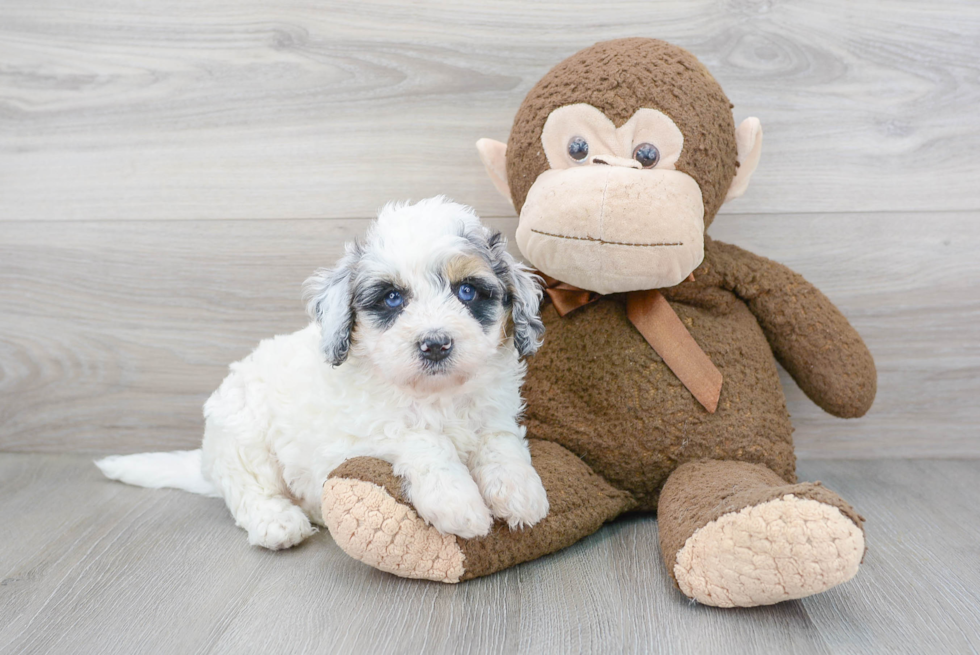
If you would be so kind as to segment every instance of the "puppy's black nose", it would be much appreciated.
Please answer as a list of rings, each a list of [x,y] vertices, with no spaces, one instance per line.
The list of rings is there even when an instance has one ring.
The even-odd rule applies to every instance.
[[[420,341],[418,346],[421,354],[424,359],[434,362],[440,361],[446,358],[451,353],[453,346],[453,341],[449,336],[437,334],[427,336]]]

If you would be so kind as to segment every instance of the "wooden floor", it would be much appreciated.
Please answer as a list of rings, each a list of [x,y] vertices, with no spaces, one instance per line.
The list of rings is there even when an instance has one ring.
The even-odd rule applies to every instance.
[[[809,461],[799,466],[802,479],[818,479],[843,494],[867,517],[868,552],[856,579],[817,597],[749,610],[725,610],[695,605],[671,587],[660,559],[655,519],[647,516],[627,517],[563,552],[492,576],[454,586],[399,579],[353,561],[324,532],[295,549],[276,553],[249,546],[220,500],[168,490],[145,490],[103,480],[89,460],[80,456],[0,454],[0,653],[420,653],[796,653],[977,653],[980,647],[980,460]]]

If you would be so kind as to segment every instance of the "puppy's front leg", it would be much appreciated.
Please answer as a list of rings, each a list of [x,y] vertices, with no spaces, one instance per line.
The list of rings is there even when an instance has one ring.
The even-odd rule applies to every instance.
[[[484,502],[477,485],[465,465],[461,462],[453,445],[446,438],[431,434],[413,436],[398,443],[391,456],[394,473],[406,479],[406,493],[420,516],[441,532],[467,538],[486,535],[489,531],[493,520],[490,510]]]
[[[549,508],[547,496],[537,471],[533,468],[526,441],[520,435],[510,432],[497,432],[481,435],[480,444],[469,459],[470,471],[484,499],[489,506],[494,516],[506,521],[511,529],[534,525],[547,515]]]

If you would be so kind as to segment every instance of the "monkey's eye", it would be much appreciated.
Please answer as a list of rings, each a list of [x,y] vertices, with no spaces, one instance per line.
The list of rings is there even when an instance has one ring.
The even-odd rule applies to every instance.
[[[403,304],[403,298],[401,294],[397,291],[391,290],[384,298],[384,302],[386,306],[393,309],[398,307]]]
[[[645,168],[652,168],[659,162],[660,156],[660,152],[653,144],[647,143],[637,145],[633,152],[633,158],[641,164]]]
[[[589,148],[587,141],[581,137],[577,136],[571,138],[568,144],[567,149],[569,156],[574,160],[580,162],[584,160],[588,156]]]

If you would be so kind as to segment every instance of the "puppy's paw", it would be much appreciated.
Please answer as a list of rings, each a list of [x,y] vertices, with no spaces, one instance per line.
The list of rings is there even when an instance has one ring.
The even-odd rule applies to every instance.
[[[521,461],[512,461],[505,464],[495,463],[482,466],[473,471],[473,476],[484,499],[495,517],[506,521],[511,529],[533,526],[545,517],[549,510],[547,495],[540,478],[533,466]]]
[[[263,507],[251,515],[247,529],[250,544],[259,546],[272,550],[281,550],[297,545],[316,531],[303,511],[295,505],[283,501],[273,506]]]
[[[486,506],[474,481],[466,474],[461,475],[444,473],[436,474],[429,473],[420,484],[408,489],[411,500],[419,516],[442,533],[457,535],[466,539],[483,536],[489,533],[493,520],[490,509]]]

